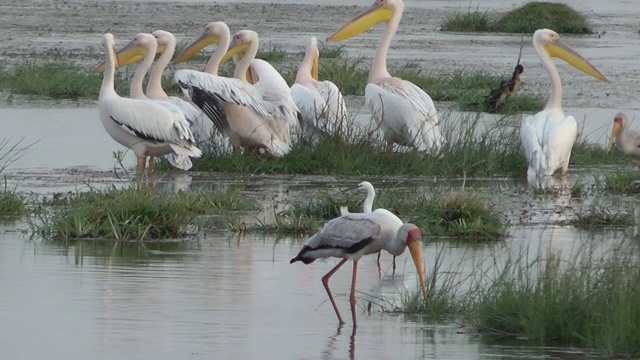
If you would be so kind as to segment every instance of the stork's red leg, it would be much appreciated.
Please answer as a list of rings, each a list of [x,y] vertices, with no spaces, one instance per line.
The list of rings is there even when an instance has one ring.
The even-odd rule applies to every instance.
[[[354,260],[353,264],[352,283],[350,297],[350,301],[352,317],[353,325],[355,328],[357,325],[355,307],[356,303],[355,292],[356,281],[357,267],[358,260]]]
[[[150,176],[152,175],[154,169],[155,161],[155,157],[153,156],[149,156],[149,161],[147,171],[147,175]]]
[[[144,157],[137,157],[137,163],[136,172],[138,176],[138,177],[142,177],[144,174],[146,157],[142,156]]]
[[[326,290],[337,316],[340,324],[344,324],[344,321],[342,319],[336,304],[334,300],[328,285],[329,279],[347,260],[346,258],[341,261],[330,271],[324,276],[322,278],[322,282]]]

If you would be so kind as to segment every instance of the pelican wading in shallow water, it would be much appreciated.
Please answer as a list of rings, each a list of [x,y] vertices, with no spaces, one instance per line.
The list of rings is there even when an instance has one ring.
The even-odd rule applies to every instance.
[[[326,39],[329,41],[340,41],[348,39],[365,31],[380,22],[387,22],[386,28],[376,51],[365,92],[365,100],[377,125],[381,129],[389,151],[392,149],[394,143],[415,148],[419,151],[424,151],[433,155],[437,155],[444,142],[438,126],[438,116],[432,100],[422,89],[410,82],[390,75],[387,69],[386,60],[388,50],[394,35],[398,28],[404,8],[403,0],[376,0],[373,5],[359,14],[340,29]]]
[[[194,139],[209,139],[211,134],[212,126],[204,121],[202,112],[189,103],[177,97],[169,97],[161,87],[162,75],[175,50],[175,39],[172,34],[165,31],[160,30],[152,34],[142,33],[136,34],[130,42],[116,53],[120,67],[143,61],[141,65],[136,70],[131,84],[130,97],[135,99],[152,100],[172,111],[181,112],[191,128]],[[193,166],[188,156],[168,154],[167,159],[174,167],[187,170]],[[143,92],[143,80],[157,53],[162,53],[150,75],[146,93]],[[149,170],[152,171],[155,157],[151,156],[149,160]],[[104,71],[104,62],[97,67],[96,71]],[[195,141],[198,143],[203,141]]]
[[[533,36],[533,43],[542,63],[548,74],[551,81],[551,94],[544,110],[523,120],[520,130],[520,139],[528,165],[527,176],[529,180],[535,182],[535,178],[557,174],[561,176],[566,175],[572,148],[577,136],[577,123],[573,116],[565,116],[561,105],[562,97],[562,88],[559,74],[550,57],[558,57],[576,68],[597,79],[608,82],[607,78],[585,59],[561,40],[556,32],[546,29],[536,30]]]
[[[347,129],[347,115],[346,106],[342,94],[336,85],[330,81],[318,81],[318,73],[319,51],[316,38],[312,37],[307,46],[304,58],[298,69],[294,84],[291,87],[291,91],[292,97],[300,112],[305,123],[304,126],[306,132],[308,128],[310,133],[315,132],[332,136],[334,135],[341,136]]]
[[[401,255],[408,246],[417,271],[422,291],[426,300],[426,294],[420,249],[421,235],[419,230],[414,224],[404,224],[394,215],[383,209],[378,209],[370,213],[350,213],[331,220],[324,225],[320,231],[306,240],[301,250],[289,263],[294,263],[298,261],[308,264],[320,258],[334,257],[343,259],[321,279],[340,324],[345,324],[329,289],[329,278],[348,260],[353,260],[352,282],[350,296],[351,313],[354,327],[357,326],[355,308],[355,287],[358,261],[363,256],[385,250],[394,255]]]
[[[291,97],[290,89],[283,78],[269,63],[255,58],[258,48],[258,34],[249,30],[242,30],[234,35],[224,60],[239,54],[243,55],[236,68],[234,78],[227,78],[190,70],[178,70],[175,74],[175,81],[190,94],[193,101],[211,118],[216,117],[217,106],[221,105],[226,115],[225,121],[221,124],[222,131],[230,140],[236,154],[240,153],[240,148],[251,149],[264,149],[274,156],[282,156],[289,152],[291,144],[290,128],[299,127],[300,114]],[[187,49],[199,47],[202,42],[209,41],[204,33],[199,39]],[[247,71],[251,65],[252,84],[247,82]],[[181,54],[179,60],[184,59]]]
[[[625,154],[629,155],[636,164],[640,171],[640,132],[632,130],[629,130],[629,122],[625,113],[617,113],[614,119],[614,125],[607,148],[607,152],[609,152],[615,140],[616,147]]]
[[[115,92],[114,85],[115,68],[117,61],[113,35],[108,33],[103,36],[102,44],[105,49],[105,70],[99,96],[99,112],[101,121],[106,130],[113,139],[132,150],[137,158],[137,175],[144,174],[146,156],[159,156],[173,153],[181,156],[200,157],[202,153],[196,146],[188,123],[181,112],[153,101],[141,99],[122,98]]]

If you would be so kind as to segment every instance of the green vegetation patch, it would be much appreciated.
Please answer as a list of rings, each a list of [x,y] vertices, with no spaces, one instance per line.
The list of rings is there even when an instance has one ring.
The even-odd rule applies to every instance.
[[[594,205],[587,209],[585,209],[581,212],[575,214],[575,218],[571,222],[572,225],[578,228],[590,230],[601,228],[605,226],[630,226],[634,225],[634,220],[633,215],[623,210],[606,206]]]
[[[414,211],[405,213],[406,216],[410,216],[411,222],[420,226],[423,235],[430,236],[462,237],[467,238],[493,240],[503,238],[507,233],[507,225],[503,214],[496,210],[493,205],[476,192],[465,190],[453,190],[441,193],[432,197],[419,196],[415,202],[409,206],[413,207]]]
[[[565,4],[546,2],[530,2],[520,7],[508,12],[499,17],[493,16],[487,11],[477,10],[464,12],[460,11],[445,18],[441,28],[446,31],[469,32],[494,32],[517,33],[532,33],[539,29],[548,28],[560,33],[577,34],[591,34],[593,31],[586,20],[585,16]]]
[[[578,34],[590,34],[593,32],[585,17],[581,14],[567,5],[558,3],[544,2],[530,2],[501,16],[494,25],[494,31],[512,33],[532,33],[539,29],[546,28],[551,29],[559,33]]]
[[[219,193],[191,192],[172,193],[156,192],[146,189],[130,189],[95,191],[75,194],[67,198],[55,201],[55,206],[40,209],[31,222],[33,230],[47,239],[64,240],[87,238],[113,240],[164,240],[184,237],[199,231],[203,223],[201,216],[217,209],[236,210],[248,205],[237,196],[235,191]]]
[[[14,190],[7,190],[5,185],[5,190],[0,190],[0,216],[13,215],[20,215],[24,213],[26,209],[25,198]]]
[[[640,194],[640,172],[636,171],[625,171],[617,173],[607,174],[595,178],[595,185],[597,189],[607,194],[618,195]]]

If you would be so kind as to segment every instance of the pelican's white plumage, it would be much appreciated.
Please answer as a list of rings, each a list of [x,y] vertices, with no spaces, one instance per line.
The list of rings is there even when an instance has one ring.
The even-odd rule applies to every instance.
[[[153,101],[173,112],[180,113],[188,123],[192,131],[199,128],[197,124],[199,111],[190,104],[181,99],[167,96],[161,86],[162,73],[173,54],[175,47],[175,38],[173,43],[159,43],[154,35],[146,33],[139,33],[134,36],[130,42],[116,53],[120,66],[132,64],[142,59],[142,62],[135,72],[131,83],[130,98]],[[189,169],[193,166],[189,156],[171,153],[165,158],[174,166],[181,169]],[[145,75],[151,67],[157,52],[163,52],[159,59],[150,76],[146,95],[143,91],[143,83]],[[153,171],[154,157],[151,156],[149,162],[149,171]]]
[[[520,130],[520,138],[524,153],[528,163],[527,178],[534,183],[536,177],[549,176],[557,173],[561,176],[565,175],[568,167],[572,148],[577,136],[577,124],[574,116],[565,116],[562,106],[562,88],[559,73],[551,60],[551,56],[559,57],[580,70],[602,81],[609,81],[599,71],[562,41],[556,32],[546,29],[536,30],[533,36],[533,44],[551,81],[551,94],[544,110],[523,120]]]
[[[106,130],[114,140],[133,150],[137,158],[137,168],[138,174],[142,174],[146,156],[159,156],[171,153],[194,157],[201,157],[201,151],[195,146],[193,137],[188,124],[181,112],[171,110],[152,101],[135,99],[123,98],[116,93],[114,87],[115,65],[117,59],[114,44],[113,34],[104,34],[103,39],[103,44],[106,53],[105,62],[106,67],[99,97],[99,112],[101,121]]]
[[[312,37],[307,46],[304,59],[300,65],[296,77],[295,82],[291,87],[291,95],[300,112],[305,123],[304,125],[305,129],[313,129],[322,133],[330,135],[341,135],[346,131],[347,123],[347,116],[346,105],[339,89],[332,81],[318,81],[318,67],[319,51],[316,38]]]
[[[398,28],[404,9],[404,4],[402,0],[376,0],[372,6],[362,12],[328,38],[327,41],[341,41],[360,34],[376,24],[383,21],[387,22],[384,34],[378,46],[368,78],[368,83],[365,89],[365,100],[377,125],[381,130],[390,151],[394,143],[415,148],[419,151],[427,152],[436,156],[444,143],[444,138],[439,131],[439,122],[435,106],[429,95],[411,82],[391,76],[387,70],[386,59],[391,42]]]
[[[227,123],[222,133],[228,136],[236,153],[241,147],[250,148],[264,148],[273,155],[282,156],[289,152],[291,144],[290,127],[299,126],[299,112],[291,97],[290,89],[280,74],[268,63],[262,60],[254,59],[258,48],[258,38],[256,32],[244,30],[235,34],[227,55],[244,51],[244,55],[236,68],[234,78],[226,78],[189,70],[178,70],[174,76],[177,83],[192,94],[192,100],[206,112],[213,111],[210,104],[222,104],[227,117]],[[255,84],[244,81],[250,65]]]

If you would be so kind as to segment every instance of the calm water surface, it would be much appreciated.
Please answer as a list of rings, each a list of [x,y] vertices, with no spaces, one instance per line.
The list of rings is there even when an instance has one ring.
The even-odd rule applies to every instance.
[[[29,226],[22,220],[0,222],[0,359],[117,359],[122,358],[155,359],[209,358],[248,359],[263,358],[286,359],[384,359],[395,358],[472,359],[574,357],[576,349],[529,347],[526,343],[506,344],[482,337],[454,323],[436,323],[434,319],[414,317],[391,312],[408,293],[417,291],[417,276],[407,254],[399,258],[396,274],[391,273],[391,256],[382,256],[382,274],[378,273],[374,256],[360,261],[357,286],[359,327],[354,335],[350,323],[348,296],[352,267],[347,265],[332,277],[331,287],[347,324],[340,328],[320,280],[337,262],[332,259],[307,265],[288,263],[301,247],[301,239],[269,236],[239,236],[226,232],[223,217],[213,222],[220,225],[201,233],[198,239],[158,245],[127,245],[95,242],[53,243],[30,237]],[[110,152],[121,149],[103,130],[94,108],[69,109],[0,109],[0,123],[6,137],[36,143],[8,171],[8,181],[26,193],[49,195],[57,191],[82,190],[88,186],[120,183],[111,172],[114,162]],[[481,179],[466,184],[482,186],[499,204],[512,224],[508,241],[471,247],[442,241],[423,245],[424,268],[429,272],[438,253],[443,252],[443,270],[457,273],[462,277],[479,269],[487,269],[506,252],[526,252],[531,258],[551,252],[571,258],[583,244],[595,243],[604,250],[622,241],[614,230],[591,236],[566,226],[548,225],[572,217],[575,208],[589,203],[566,196],[530,198],[517,192],[523,183],[510,179]],[[326,189],[328,184],[353,185],[361,178],[230,176],[216,174],[180,173],[159,178],[156,189],[171,191],[201,187],[216,191],[234,185],[269,209],[287,198],[300,198],[317,189]],[[405,179],[407,187],[436,192],[438,184],[422,179]],[[574,169],[568,183],[592,177],[588,169]],[[632,206],[634,199],[612,199]],[[462,180],[451,180],[448,185],[460,185]],[[260,214],[247,214],[247,218],[256,218]],[[385,179],[371,179],[379,185]]]

